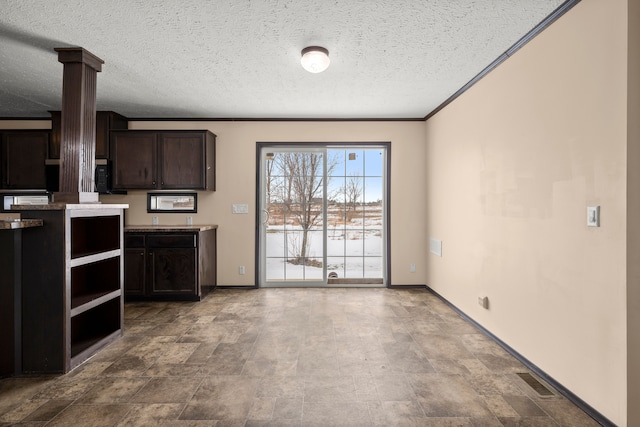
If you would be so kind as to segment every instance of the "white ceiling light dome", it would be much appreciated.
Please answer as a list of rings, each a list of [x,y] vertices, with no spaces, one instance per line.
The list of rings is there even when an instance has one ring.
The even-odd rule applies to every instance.
[[[330,63],[329,54],[328,50],[325,48],[317,46],[310,46],[305,48],[301,52],[302,54],[301,63],[304,69],[312,73],[319,73],[327,69]]]

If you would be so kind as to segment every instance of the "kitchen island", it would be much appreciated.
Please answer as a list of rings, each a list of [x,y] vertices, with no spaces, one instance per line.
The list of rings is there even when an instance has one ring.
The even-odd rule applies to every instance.
[[[12,210],[20,213],[22,220],[41,219],[44,225],[22,235],[23,268],[22,273],[22,369],[23,373],[66,373],[121,336],[123,331],[123,212],[129,205],[92,203],[80,204],[51,203],[40,205],[12,206]]]
[[[10,376],[22,374],[22,240],[23,230],[42,226],[44,222],[40,219],[31,219],[27,220],[0,220],[0,280],[0,378]]]

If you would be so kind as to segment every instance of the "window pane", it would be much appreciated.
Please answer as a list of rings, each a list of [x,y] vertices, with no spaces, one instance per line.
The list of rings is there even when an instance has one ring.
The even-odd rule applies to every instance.
[[[363,259],[364,263],[364,277],[369,278],[379,278],[383,277],[383,272],[382,257],[366,257]]]
[[[341,177],[345,176],[345,149],[339,149],[337,150],[328,150],[328,158],[327,162],[328,164],[328,168],[327,175],[333,177]]]
[[[371,150],[366,150],[364,154],[365,158],[364,165],[364,175],[368,177],[382,177],[383,167],[383,153],[382,149],[369,149]]]
[[[346,255],[351,256],[364,255],[364,250],[363,246],[364,244],[363,235],[363,231],[360,229],[352,229],[346,231]]]
[[[331,278],[333,272],[337,277],[335,278],[345,278],[345,273],[344,266],[345,266],[343,257],[327,257],[327,272],[328,278]]]
[[[363,257],[347,257],[345,264],[345,278],[360,278],[364,277],[363,272]]]
[[[383,183],[382,178],[371,178],[369,177],[364,179],[364,185],[362,199],[365,203],[381,202],[382,198],[382,193]]]

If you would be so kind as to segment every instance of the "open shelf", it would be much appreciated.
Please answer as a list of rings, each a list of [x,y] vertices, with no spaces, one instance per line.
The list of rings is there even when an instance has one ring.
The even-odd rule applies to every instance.
[[[114,332],[121,330],[121,314],[122,306],[120,298],[115,298],[71,318],[71,357],[73,358],[89,348],[112,336]]]
[[[23,287],[22,298],[22,371],[29,374],[66,373],[91,357],[102,348],[122,336],[123,330],[123,210],[127,205],[75,204],[49,204],[46,209],[25,209],[20,211],[23,219],[42,219],[43,225],[23,234],[23,254],[30,263],[23,263],[22,274]]]
[[[81,216],[71,218],[71,258],[76,258],[117,249],[120,249],[120,217],[117,215],[109,216]]]
[[[71,308],[74,309],[93,300],[115,291],[120,290],[120,257],[118,256],[92,263],[76,266],[71,268]]]
[[[76,316],[101,304],[115,298],[120,298],[123,292],[119,289],[114,291],[105,293],[87,295],[77,299],[77,305],[70,310],[70,316],[72,317]]]

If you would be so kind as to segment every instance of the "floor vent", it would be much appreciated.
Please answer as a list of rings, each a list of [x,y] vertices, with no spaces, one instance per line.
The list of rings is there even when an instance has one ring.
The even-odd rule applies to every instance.
[[[534,377],[529,373],[517,373],[518,376],[524,381],[533,389],[534,389],[537,394],[541,396],[553,396],[554,394],[546,387]]]

